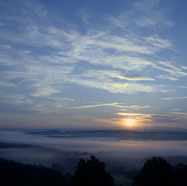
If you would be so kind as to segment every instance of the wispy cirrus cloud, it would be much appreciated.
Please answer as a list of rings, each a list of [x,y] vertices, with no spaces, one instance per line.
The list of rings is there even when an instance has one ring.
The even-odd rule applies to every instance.
[[[162,11],[159,9],[157,9],[158,4],[159,6],[160,0],[153,0],[147,1],[149,0],[144,0],[142,1],[137,1],[132,3],[131,9],[130,9],[124,13],[122,13],[115,17],[113,16],[108,16],[107,19],[117,27],[119,27],[125,30],[127,28],[132,30],[139,27],[139,28],[143,27],[148,28],[154,30],[159,30],[165,28],[170,28],[174,26],[174,24],[171,20],[167,19],[167,11]]]
[[[124,116],[143,116],[148,114],[136,113],[116,113],[117,115]]]
[[[186,123],[187,117],[187,112],[171,112],[170,114],[174,115],[176,117],[181,119],[185,119],[185,123]]]
[[[187,86],[179,86],[177,87],[186,89],[187,87]]]
[[[187,113],[185,112],[171,112],[171,114],[176,115],[187,116]]]
[[[53,88],[49,87],[40,87],[42,88],[37,88],[36,92],[31,94],[31,96],[36,97],[44,97],[49,96],[55,93],[59,93],[59,91]]]
[[[135,9],[139,10],[140,11],[148,11],[153,10],[151,9],[161,1],[159,0],[149,0],[151,1],[147,0],[141,0],[143,1],[134,2],[133,4]]]
[[[15,105],[27,104],[29,105],[31,104],[32,106],[33,102],[32,100],[27,98],[25,95],[17,94],[13,94],[9,93],[11,94],[7,94],[3,92],[1,93],[0,94],[0,98],[1,98],[0,100],[1,102],[10,104]]]
[[[106,90],[112,93],[125,93],[129,94],[137,92],[155,92],[160,91],[157,87],[153,85],[153,86],[139,84],[133,83],[120,83],[109,79],[105,80],[93,79],[85,79],[74,76],[74,79],[73,77],[67,80],[68,81],[72,83],[73,83],[87,87],[93,88],[97,88],[101,89]]]
[[[187,99],[187,97],[169,97],[167,98],[160,98],[163,100],[169,100],[182,99]]]
[[[69,109],[82,109],[89,108],[102,107],[107,106],[120,108],[124,108],[125,107],[121,104],[116,102],[112,103],[108,103],[102,104],[104,103],[92,105],[86,105],[78,107],[72,107]]]
[[[167,61],[166,62],[160,61],[159,60],[158,64],[157,64],[153,67],[156,69],[160,69],[158,70],[164,71],[170,74],[171,76],[176,77],[185,77],[187,76],[187,72],[184,72],[182,68],[177,66],[175,66],[171,63]]]
[[[41,114],[45,114],[56,115],[56,114],[58,115],[62,115],[62,109],[67,108],[67,104],[65,103],[59,102],[44,101],[37,103],[36,103],[30,106],[31,107],[24,108],[30,111],[30,112],[34,112],[33,111]]]
[[[18,80],[19,83],[27,83],[31,84],[27,87],[32,87],[35,89],[46,90],[48,89],[44,87],[50,87],[47,93],[52,93],[51,91],[53,88],[53,93],[57,93],[55,86],[64,83],[69,82],[77,84],[94,88],[99,88],[107,90],[110,92],[120,92],[122,93],[127,92],[131,93],[139,91],[151,92],[156,91],[156,88],[154,87],[139,84],[127,83],[121,83],[114,81],[116,80],[111,80],[111,76],[117,76],[121,79],[134,80],[134,81],[143,80],[153,80],[152,78],[144,77],[132,77],[118,76],[116,72],[112,74],[109,70],[106,74],[102,71],[98,72],[97,78],[93,76],[92,78],[86,79],[76,74],[72,75],[74,67],[70,66],[67,66],[67,63],[63,64],[57,63],[57,66],[50,65],[49,63],[53,63],[52,59],[48,64],[44,64],[45,60],[41,57],[37,58],[30,57],[29,54],[24,54],[24,58],[19,58],[20,60],[17,65],[21,64],[21,65],[25,66],[24,71],[21,68],[16,71],[3,71],[1,74],[5,80],[10,82],[13,80]],[[84,72],[82,76],[88,76],[88,72]],[[101,76],[107,77],[103,79],[103,83],[101,80]],[[28,61],[31,63],[24,64],[24,61]],[[22,79],[20,82],[20,77]],[[37,87],[37,83],[39,87]],[[39,96],[39,91],[38,94]]]
[[[3,78],[4,79],[0,80],[0,86],[5,87],[14,87],[18,86],[14,83],[8,81]]]
[[[170,109],[173,111],[179,111],[183,109],[181,109]]]
[[[74,99],[66,97],[60,97],[54,96],[56,97],[50,97],[49,99],[59,102],[64,101],[74,101]]]
[[[124,106],[124,108],[130,108],[137,109],[141,109],[150,108],[150,106],[145,106],[135,105],[132,105],[128,106]],[[120,111],[123,111],[123,109],[120,109]]]
[[[145,106],[133,105],[127,106],[121,103],[113,102],[115,103],[103,103],[92,105],[86,105],[78,107],[72,107],[69,109],[82,109],[87,108],[102,107],[107,106],[112,107],[123,108],[121,109],[126,108],[132,108],[136,109],[143,108],[150,108],[149,106]]]
[[[166,79],[167,81],[167,79],[173,81],[179,80],[177,79],[179,78],[169,76],[167,75],[160,74],[155,77],[156,78]]]
[[[43,98],[43,99],[47,96],[48,99],[47,99],[44,101],[36,99],[35,98],[36,96],[28,98],[28,97],[22,94],[13,94],[11,93],[9,94],[2,92],[0,94],[0,102],[11,105],[20,106],[21,106],[22,110],[26,110],[31,113],[47,114],[54,115],[62,115],[63,110],[65,110],[69,109],[69,107],[67,103],[70,101],[74,101],[73,99],[65,97],[48,97],[48,95],[44,95]],[[39,96],[41,96],[40,94]]]
[[[88,70],[84,72],[81,76],[91,78],[104,79],[113,78],[117,78],[122,80],[137,81],[155,81],[155,79],[148,77],[143,77],[138,75],[132,74],[122,73],[119,71],[117,71],[113,70],[115,71],[103,70],[104,71],[100,70],[92,69],[93,70]]]
[[[154,29],[160,29],[164,27],[170,28],[170,27],[174,26],[174,23],[166,18],[166,12],[160,10],[156,8],[157,6],[160,2],[160,0],[153,0],[147,1],[149,0],[142,0],[144,1],[135,2],[134,5],[134,10],[131,10],[137,13],[136,22],[139,26],[146,27]],[[141,13],[142,11],[142,15]]]

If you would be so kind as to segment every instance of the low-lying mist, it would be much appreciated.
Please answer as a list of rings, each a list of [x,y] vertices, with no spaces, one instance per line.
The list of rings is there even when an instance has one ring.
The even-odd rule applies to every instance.
[[[142,167],[147,158],[154,156],[161,156],[168,160],[172,165],[176,165],[178,163],[183,163],[187,164],[187,159],[186,152],[187,141],[181,140],[139,140],[135,138],[126,140],[108,136],[105,135],[98,137],[91,135],[87,132],[81,132],[82,136],[78,135],[73,137],[69,136],[55,135],[53,130],[53,136],[45,133],[33,133],[26,131],[6,131],[0,130],[0,158],[3,158],[20,162],[32,164],[42,164],[50,167],[55,166],[63,173],[69,172],[73,173],[80,158],[87,159],[92,155],[98,158],[102,161],[106,163],[106,168],[116,167],[116,168],[124,166],[127,170],[134,168],[138,169]],[[171,135],[176,136],[176,133]]]

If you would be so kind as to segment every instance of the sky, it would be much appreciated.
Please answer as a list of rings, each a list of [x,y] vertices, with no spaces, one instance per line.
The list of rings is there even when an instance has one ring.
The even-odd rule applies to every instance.
[[[0,127],[5,128],[61,128],[94,129],[175,129],[187,129],[187,52],[187,26],[186,22],[187,12],[187,2],[183,0],[178,1],[172,0],[93,0],[26,0],[0,0]],[[128,124],[126,119],[130,119],[132,124]]]

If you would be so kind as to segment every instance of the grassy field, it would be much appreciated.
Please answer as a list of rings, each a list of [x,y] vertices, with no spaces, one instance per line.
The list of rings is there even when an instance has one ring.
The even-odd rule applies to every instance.
[[[132,182],[134,182],[130,179],[125,178],[123,175],[112,175],[113,178],[115,182],[116,186],[121,186],[119,185],[124,186],[132,186]]]

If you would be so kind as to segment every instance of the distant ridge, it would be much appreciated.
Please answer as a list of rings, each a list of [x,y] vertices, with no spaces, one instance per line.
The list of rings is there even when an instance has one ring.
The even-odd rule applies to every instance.
[[[46,130],[44,131],[31,131],[27,132],[27,134],[38,135],[42,135],[53,138],[88,138],[92,137],[101,138],[114,138],[118,140],[148,140],[161,141],[159,140],[166,141],[186,141],[187,139],[187,132],[172,132],[170,131],[166,132],[162,132],[156,131],[158,132],[144,131],[145,132],[140,131],[122,130],[100,130],[80,131],[70,131],[50,130]]]

